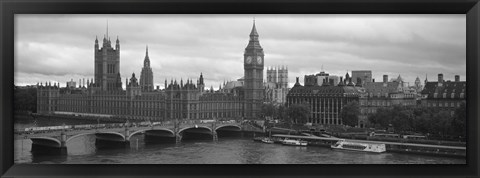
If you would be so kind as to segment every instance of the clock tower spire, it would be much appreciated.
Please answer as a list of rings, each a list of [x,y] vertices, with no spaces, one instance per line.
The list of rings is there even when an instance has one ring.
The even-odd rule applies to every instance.
[[[264,58],[264,53],[262,48],[259,42],[259,36],[255,25],[255,21],[254,19],[252,29],[249,36],[250,36],[249,43],[245,49],[244,56],[244,75],[245,83],[244,87],[245,91],[245,109],[244,118],[250,119],[259,117],[262,102],[264,98],[263,93],[263,80]]]

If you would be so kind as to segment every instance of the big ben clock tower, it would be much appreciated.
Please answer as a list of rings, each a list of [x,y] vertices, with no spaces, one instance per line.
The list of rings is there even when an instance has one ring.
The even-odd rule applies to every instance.
[[[255,21],[254,21],[252,30],[250,34],[250,39],[244,53],[244,73],[245,105],[245,118],[250,119],[259,117],[262,102],[264,97],[263,86],[264,53],[260,44],[258,38],[259,36],[256,30]]]

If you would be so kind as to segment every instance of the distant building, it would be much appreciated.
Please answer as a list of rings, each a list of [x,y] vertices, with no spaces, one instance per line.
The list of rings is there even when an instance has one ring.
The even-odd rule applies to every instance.
[[[420,94],[423,89],[423,84],[422,86],[421,81],[419,77],[417,75],[417,77],[414,84],[413,88],[416,92]]]
[[[460,106],[461,103],[466,101],[466,81],[460,81],[460,76],[455,74],[455,81],[449,81],[451,80],[445,81],[443,78],[443,74],[438,74],[438,80],[433,82],[429,82],[425,78],[425,86],[421,93],[422,97],[421,104],[426,107],[439,108],[443,110],[449,111],[452,116],[453,116],[455,109]]]
[[[351,72],[352,74],[352,78],[353,82],[357,84],[358,83],[360,82],[363,85],[368,82],[372,82],[372,71],[370,70],[355,70]]]
[[[67,88],[76,88],[76,83],[77,82],[73,81],[73,79],[70,79],[72,80],[66,83],[67,84]]]
[[[342,109],[346,104],[350,102],[356,101],[358,102],[362,92],[362,88],[354,86],[350,79],[346,85],[341,77],[338,86],[329,85],[330,83],[324,81],[322,86],[312,85],[308,86],[304,86],[300,85],[299,81],[297,76],[296,82],[293,88],[288,92],[287,99],[287,106],[290,106],[294,104],[306,104],[310,107],[311,114],[307,121],[315,125],[317,124],[334,125],[341,125],[343,122],[340,114]]]
[[[274,68],[274,67],[267,68],[267,81],[264,85],[265,89],[265,102],[268,102],[276,104],[282,104],[286,102],[286,97],[289,89],[288,86],[288,67],[283,66],[281,67]]]
[[[308,75],[306,75],[304,77],[304,82],[305,86],[322,86],[325,79],[325,78],[330,76],[329,74],[324,71],[322,71],[316,74]]]

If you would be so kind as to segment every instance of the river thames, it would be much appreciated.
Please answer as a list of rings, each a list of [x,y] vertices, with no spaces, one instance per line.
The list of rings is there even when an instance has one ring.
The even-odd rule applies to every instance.
[[[285,146],[277,144],[266,144],[259,142],[255,142],[250,138],[221,138],[217,141],[190,141],[177,144],[162,144],[146,145],[143,140],[143,136],[138,136],[131,139],[130,148],[124,149],[117,149],[97,150],[95,146],[95,135],[88,135],[90,136],[79,137],[67,143],[68,151],[68,155],[62,156],[31,155],[31,141],[22,139],[15,140],[15,163],[29,163],[52,164],[58,163],[65,164],[465,164],[465,159],[461,158],[438,157],[396,153],[384,153],[380,154],[334,150],[328,148],[318,147],[299,147]]]

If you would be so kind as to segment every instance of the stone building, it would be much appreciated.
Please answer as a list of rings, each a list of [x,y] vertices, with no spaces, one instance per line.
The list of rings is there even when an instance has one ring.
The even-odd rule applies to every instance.
[[[399,75],[395,80],[388,81],[388,75],[383,75],[383,82],[368,82],[363,85],[365,91],[360,98],[360,108],[361,114],[359,117],[359,121],[358,126],[363,127],[368,124],[368,115],[376,113],[377,109],[390,107],[394,105],[411,106],[415,106],[417,98],[417,93],[414,91],[408,89],[408,87],[405,87],[405,83]]]
[[[460,76],[455,74],[455,80],[451,81],[449,80],[445,81],[442,74],[438,74],[438,80],[430,82],[425,78],[425,86],[421,93],[422,97],[421,103],[423,106],[430,107],[439,108],[443,110],[449,111],[452,116],[453,116],[455,109],[460,106],[461,103],[466,101],[466,81],[460,81]]]
[[[331,124],[336,125],[342,125],[342,120],[340,112],[345,105],[350,102],[356,101],[358,102],[362,91],[360,87],[354,86],[351,80],[346,84],[344,83],[342,78],[337,86],[330,85],[329,82],[323,82],[322,86],[313,85],[303,86],[299,83],[298,76],[294,87],[288,92],[287,99],[287,106],[290,106],[294,104],[308,104],[311,113],[307,121],[315,125],[318,124],[327,125]],[[324,80],[328,81],[328,77]]]
[[[94,70],[94,81],[95,87],[99,87],[101,90],[106,91],[122,90],[122,86],[120,74],[120,43],[118,37],[117,38],[115,48],[112,47],[110,39],[108,36],[108,30],[106,35],[103,39],[103,43],[102,48],[99,48],[98,39],[95,39],[94,52],[95,59]]]
[[[260,106],[264,98],[263,75],[263,50],[259,44],[257,31],[253,23],[249,43],[244,52],[244,64],[245,76],[227,90],[214,91],[212,86],[208,92],[206,89],[202,72],[196,82],[188,78],[184,83],[182,79],[178,82],[172,79],[169,85],[165,79],[165,90],[153,90],[153,72],[150,66],[150,61],[147,48],[139,81],[133,72],[130,78],[125,80],[126,87],[123,91],[120,73],[120,43],[117,36],[116,47],[112,48],[108,34],[104,37],[101,49],[96,38],[94,52],[95,56],[94,69],[94,79],[88,80],[85,86],[85,79],[79,81],[79,88],[73,87],[60,88],[59,83],[37,84],[37,112],[44,115],[57,114],[82,115],[105,117],[114,117],[138,120],[159,120],[157,121],[176,119],[227,119],[253,118],[258,117]],[[284,80],[287,76],[280,80],[281,85],[285,85]]]

